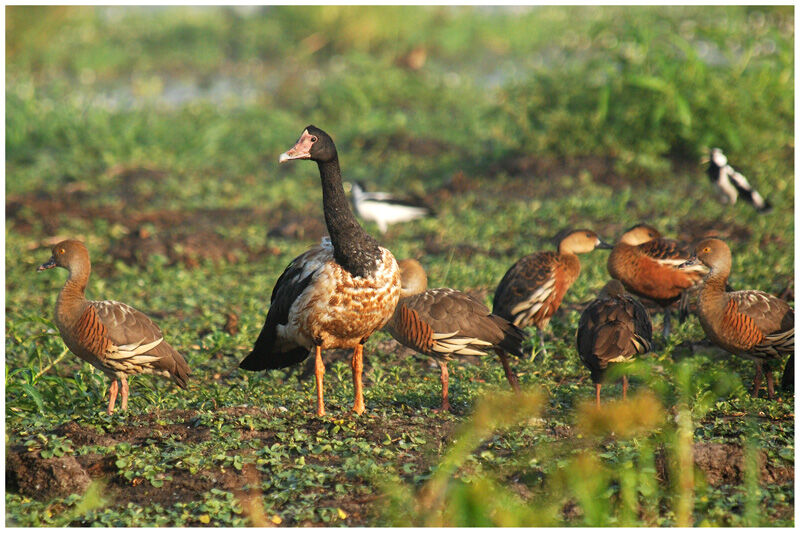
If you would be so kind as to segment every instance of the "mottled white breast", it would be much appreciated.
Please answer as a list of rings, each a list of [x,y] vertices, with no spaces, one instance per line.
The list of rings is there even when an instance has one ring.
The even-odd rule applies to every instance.
[[[311,282],[290,308],[288,324],[279,327],[279,335],[297,339],[310,349],[319,344],[323,349],[336,348],[353,348],[387,323],[394,311],[400,294],[400,274],[396,261],[389,250],[381,248],[381,257],[373,274],[366,277],[354,277],[334,260],[332,246],[327,238],[322,244],[320,252],[308,260],[303,275],[313,274]]]

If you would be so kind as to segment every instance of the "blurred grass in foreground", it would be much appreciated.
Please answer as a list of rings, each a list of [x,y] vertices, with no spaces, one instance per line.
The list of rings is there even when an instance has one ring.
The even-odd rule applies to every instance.
[[[436,7],[91,8],[7,6],[6,97],[6,300],[6,448],[44,455],[111,458],[107,507],[91,494],[39,500],[7,490],[6,521],[18,525],[186,526],[305,525],[793,525],[794,419],[790,394],[780,403],[752,397],[741,383],[752,380],[753,364],[696,343],[704,336],[696,320],[677,326],[669,342],[627,369],[633,375],[632,403],[618,403],[619,385],[604,386],[602,416],[583,404],[592,397],[587,374],[574,349],[574,329],[582,306],[608,278],[602,251],[581,256],[582,272],[552,323],[546,360],[514,362],[522,383],[533,393],[520,401],[492,392],[504,378],[498,364],[453,364],[450,394],[456,414],[433,414],[440,388],[434,371],[376,335],[368,343],[367,417],[348,417],[351,385],[347,363],[330,363],[325,395],[340,418],[322,421],[310,416],[313,383],[284,370],[258,376],[233,370],[262,327],[270,290],[288,262],[319,239],[301,228],[294,236],[275,231],[298,221],[322,223],[318,177],[312,165],[279,168],[276,160],[309,122],[328,130],[337,142],[346,179],[366,181],[372,189],[429,194],[437,202],[438,218],[394,227],[380,239],[399,257],[422,258],[432,284],[473,291],[486,302],[507,267],[524,254],[552,248],[550,237],[566,226],[592,227],[610,241],[635,222],[648,221],[670,237],[691,239],[709,230],[725,233],[735,254],[731,285],[780,293],[794,288],[794,11],[792,7],[550,7],[499,9]],[[66,273],[36,276],[54,234],[86,239],[95,267],[87,297],[124,300],[153,315],[196,372],[188,391],[178,392],[151,376],[136,377],[129,414],[110,417],[99,411],[109,381],[65,351],[51,323],[53,305]],[[720,146],[776,208],[769,216],[758,215],[749,205],[719,205],[699,161],[708,146]],[[133,264],[120,254],[163,242],[176,230],[200,241],[176,241],[180,253],[240,243],[221,259],[172,260],[166,247]],[[118,501],[147,489],[172,499],[176,485],[225,477],[249,484],[205,487],[172,502]],[[711,478],[731,465],[692,466],[692,449],[743,453],[737,476]],[[62,434],[76,424],[99,442],[79,445]],[[153,429],[132,447],[123,430]],[[189,426],[200,439],[179,439],[169,428]],[[238,333],[222,329],[229,312],[240,317]],[[761,480],[763,464],[782,475]]]

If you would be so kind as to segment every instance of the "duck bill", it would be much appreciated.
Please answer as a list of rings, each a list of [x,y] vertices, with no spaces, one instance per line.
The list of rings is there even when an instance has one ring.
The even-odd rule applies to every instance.
[[[55,258],[51,256],[51,257],[48,262],[45,263],[41,265],[37,268],[37,272],[39,272],[56,267],[56,265]]]
[[[596,249],[613,249],[613,245],[606,242],[602,240],[598,239],[598,244],[596,245]]]
[[[312,135],[305,129],[296,144],[292,148],[279,155],[279,163],[284,163],[291,160],[304,159],[311,159],[310,150],[313,144]]]
[[[696,256],[692,256],[686,261],[680,264],[677,268],[680,269],[686,269],[698,264],[699,264],[699,260]]]

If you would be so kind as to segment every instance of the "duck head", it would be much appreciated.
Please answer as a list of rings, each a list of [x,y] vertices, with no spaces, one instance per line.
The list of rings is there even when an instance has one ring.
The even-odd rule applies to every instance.
[[[559,253],[588,253],[595,249],[610,249],[614,247],[605,242],[593,231],[586,229],[578,229],[576,230],[569,230],[559,233],[555,238]]]
[[[651,226],[646,224],[640,223],[625,231],[618,241],[631,246],[637,246],[655,239],[661,238],[660,232]]]
[[[87,249],[82,242],[75,240],[64,240],[53,246],[52,250],[52,254],[48,262],[41,265],[37,268],[38,272],[55,267],[61,267],[70,270],[77,265],[87,264],[89,261],[89,254]]]
[[[302,159],[308,159],[319,162],[326,162],[331,161],[337,158],[337,151],[332,139],[326,132],[312,125],[310,125],[305,128],[300,137],[294,146],[279,156],[279,163],[283,163],[291,160]]]
[[[686,261],[677,267],[681,269],[685,269],[697,264],[702,263],[710,269],[710,272],[729,272],[731,267],[732,259],[731,253],[727,244],[720,239],[712,238],[701,240],[695,247],[694,254]]]
[[[425,292],[427,288],[427,276],[424,269],[420,263],[414,259],[405,259],[398,262],[401,276],[401,298]]]

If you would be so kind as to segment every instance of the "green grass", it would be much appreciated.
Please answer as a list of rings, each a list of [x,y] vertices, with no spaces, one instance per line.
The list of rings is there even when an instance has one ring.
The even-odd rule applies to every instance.
[[[581,256],[582,272],[550,326],[547,358],[514,364],[529,394],[515,411],[497,391],[507,387],[499,363],[451,364],[452,415],[432,413],[439,401],[438,372],[428,359],[415,359],[379,332],[366,344],[366,416],[351,417],[352,388],[347,362],[329,363],[325,397],[331,417],[312,417],[313,379],[297,380],[293,371],[256,375],[235,369],[262,327],[272,286],[289,261],[318,240],[322,217],[317,172],[312,164],[277,165],[277,158],[310,122],[333,134],[347,179],[366,181],[374,189],[432,193],[438,217],[394,227],[380,240],[399,257],[420,257],[433,285],[475,291],[489,304],[494,288],[508,267],[525,253],[553,247],[549,239],[565,226],[590,227],[610,241],[635,222],[648,221],[668,236],[692,241],[713,230],[728,241],[735,257],[731,285],[779,293],[794,280],[794,33],[791,7],[537,8],[517,12],[477,8],[324,8],[188,9],[7,8],[6,97],[6,449],[54,461],[73,455],[84,467],[105,458],[86,493],[34,499],[14,489],[6,493],[6,522],[15,525],[404,525],[793,525],[793,477],[758,478],[753,465],[763,460],[772,474],[794,468],[793,395],[778,403],[750,397],[753,363],[687,344],[704,338],[696,319],[677,327],[671,339],[635,367],[636,406],[651,408],[654,418],[607,426],[581,409],[594,392],[573,344],[581,304],[593,298],[607,278],[605,251]],[[65,272],[35,273],[53,236],[82,238],[90,248],[94,270],[87,297],[125,301],[157,318],[169,341],[183,353],[195,373],[186,392],[151,376],[132,378],[129,412],[104,415],[109,382],[65,350],[51,319]],[[776,208],[764,217],[742,202],[733,207],[718,204],[699,160],[710,146],[720,146]],[[712,483],[702,464],[682,486],[689,443],[699,447],[734,446],[743,456],[741,476]],[[408,68],[405,57],[414,50],[426,53],[421,69]],[[228,312],[239,316],[239,332],[223,331]],[[623,406],[611,407],[608,420],[631,415]],[[151,253],[139,262],[124,261],[125,252]],[[621,387],[609,383],[603,398],[619,397]],[[500,421],[486,412],[510,412]]]

